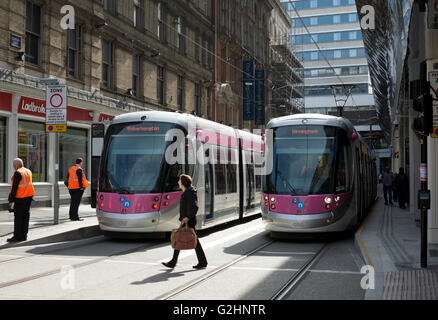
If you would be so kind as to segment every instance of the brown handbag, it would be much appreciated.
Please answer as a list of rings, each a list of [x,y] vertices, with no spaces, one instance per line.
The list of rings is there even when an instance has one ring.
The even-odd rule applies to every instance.
[[[185,226],[182,225],[177,229],[172,230],[171,237],[171,244],[173,249],[178,250],[186,250],[195,249],[197,242],[197,237],[195,231],[191,228],[186,225],[188,224],[185,224]]]

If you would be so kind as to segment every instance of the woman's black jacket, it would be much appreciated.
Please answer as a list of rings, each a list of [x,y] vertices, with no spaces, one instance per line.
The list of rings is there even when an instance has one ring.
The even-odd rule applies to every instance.
[[[185,217],[189,218],[189,219],[188,223],[189,227],[194,228],[196,225],[196,215],[198,210],[197,199],[197,191],[191,185],[191,187],[185,190],[182,195],[180,201],[180,214],[179,221],[182,221]]]

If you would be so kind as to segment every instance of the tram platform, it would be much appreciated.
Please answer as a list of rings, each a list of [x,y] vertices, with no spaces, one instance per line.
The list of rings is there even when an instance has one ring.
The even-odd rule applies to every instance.
[[[92,208],[89,204],[81,204],[79,208],[79,216],[83,221],[69,221],[69,205],[61,205],[59,209],[59,217],[58,224],[54,226],[54,208],[50,207],[35,207],[30,209],[30,216],[29,229],[27,241],[14,244],[14,246],[20,245],[29,245],[53,242],[76,240],[100,234],[100,230],[98,226],[98,222],[96,216],[96,209]],[[0,213],[0,248],[5,245],[9,245],[6,240],[13,236],[14,222],[14,214],[8,211],[2,210]]]
[[[361,253],[366,264],[373,266],[375,273],[375,288],[366,290],[365,300],[438,300],[438,245],[428,243],[428,268],[421,268],[420,256],[421,242],[420,215],[409,211],[409,209],[400,209],[397,202],[392,205],[384,205],[382,186],[379,185],[378,199],[370,211],[367,217],[355,235],[355,242]]]

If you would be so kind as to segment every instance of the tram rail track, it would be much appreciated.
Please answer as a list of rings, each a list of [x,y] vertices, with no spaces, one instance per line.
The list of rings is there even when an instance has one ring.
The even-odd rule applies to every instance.
[[[325,243],[297,272],[293,274],[293,275],[269,300],[282,300],[294,290],[298,285],[303,277],[307,274],[309,270],[319,259],[326,251],[328,247],[328,243]]]
[[[155,242],[149,243],[138,246],[120,251],[115,253],[86,261],[80,263],[69,265],[73,268],[76,269],[87,266],[104,261],[112,257],[124,255],[134,253],[139,251],[143,249],[153,248],[157,243]],[[0,283],[0,289],[23,283],[42,278],[62,272],[62,268],[56,268],[51,270],[20,278],[13,280]],[[91,244],[99,243],[97,241]],[[63,248],[66,249],[71,249],[69,248]]]
[[[27,255],[13,258],[0,261],[0,265],[14,261],[32,258],[45,255],[63,251],[66,250],[75,249],[102,242],[106,241],[106,240],[103,236],[99,236],[99,239],[95,239],[91,242],[90,239],[85,240],[88,242],[78,244],[74,244],[70,246],[68,246],[46,251],[45,252],[31,255]],[[7,249],[14,248],[15,247],[11,247]]]
[[[169,299],[187,291],[194,287],[211,278],[239,262],[247,258],[255,253],[260,251],[266,247],[277,241],[273,240],[270,240],[261,245],[247,253],[211,271],[204,275],[170,291],[155,298],[155,300],[169,300]]]
[[[221,266],[196,279],[193,280],[155,298],[157,300],[168,300],[186,292],[226,270],[241,261],[256,253],[261,251],[266,247],[276,242],[276,240],[271,240],[266,242],[236,259]],[[327,247],[327,243],[324,243],[320,249],[316,253],[312,254],[312,257],[306,261],[304,265],[296,272],[292,276],[269,300],[281,300],[289,294],[298,284],[302,278],[306,275],[309,270],[319,259],[326,251]]]

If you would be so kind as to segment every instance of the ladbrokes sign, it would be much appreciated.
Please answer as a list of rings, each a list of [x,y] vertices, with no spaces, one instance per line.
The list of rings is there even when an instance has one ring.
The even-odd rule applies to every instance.
[[[32,115],[41,117],[45,117],[46,112],[45,105],[45,101],[43,100],[34,99],[25,97],[21,97],[21,98],[18,105],[18,113],[20,113]]]

